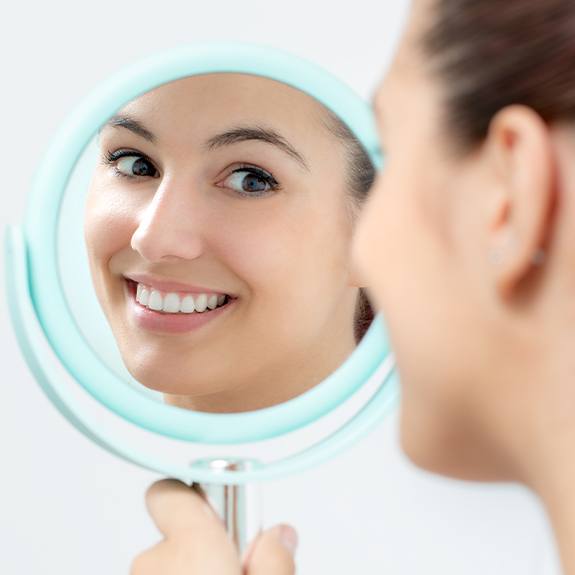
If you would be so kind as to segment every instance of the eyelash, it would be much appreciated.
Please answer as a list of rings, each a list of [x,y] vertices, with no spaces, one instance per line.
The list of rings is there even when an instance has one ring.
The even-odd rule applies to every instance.
[[[103,157],[104,164],[110,165],[114,167],[114,172],[116,176],[123,177],[132,180],[143,176],[127,175],[116,168],[115,163],[123,157],[138,157],[154,165],[152,161],[145,155],[134,150],[124,149],[120,149],[115,151],[107,151]],[[157,168],[153,167],[158,171]]]
[[[269,186],[269,190],[261,192],[243,192],[232,190],[237,194],[243,197],[261,197],[277,191],[281,190],[280,184],[271,173],[256,166],[249,164],[241,164],[229,173],[227,177],[229,177],[233,174],[243,172],[248,172],[255,175],[260,178]],[[115,175],[121,177],[133,180],[143,176],[127,175],[116,168],[115,163],[122,158],[134,156],[142,159],[154,165],[152,161],[145,155],[134,150],[122,149],[114,151],[107,151],[103,157],[103,161],[107,165],[113,166]]]
[[[261,178],[269,187],[269,189],[261,192],[249,192],[233,190],[233,192],[243,197],[255,198],[265,196],[277,191],[281,190],[280,185],[271,173],[256,166],[249,164],[240,164],[238,167],[231,171],[225,179],[236,173],[247,172]]]

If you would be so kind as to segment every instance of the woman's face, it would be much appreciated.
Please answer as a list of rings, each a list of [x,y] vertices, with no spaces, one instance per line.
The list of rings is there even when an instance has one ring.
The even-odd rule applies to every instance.
[[[359,221],[353,252],[375,303],[384,313],[397,359],[402,385],[401,439],[406,453],[419,465],[442,473],[476,477],[485,470],[482,461],[488,447],[479,440],[478,430],[487,428],[479,407],[498,393],[487,387],[485,373],[490,364],[490,318],[484,304],[489,295],[482,287],[481,277],[488,267],[488,247],[482,239],[482,227],[488,216],[481,199],[485,181],[481,165],[473,155],[463,160],[456,160],[451,154],[441,121],[442,102],[439,82],[431,77],[417,43],[429,19],[429,1],[415,2],[395,59],[375,98],[381,144],[386,160]]]
[[[208,411],[230,411],[253,409],[288,399],[315,385],[336,368],[355,347],[352,328],[357,291],[348,268],[352,222],[346,186],[345,146],[326,128],[326,111],[309,96],[272,80],[237,74],[216,74],[183,79],[160,87],[127,104],[101,131],[99,141],[102,156],[92,180],[86,211],[85,234],[94,286],[129,371],[142,384],[165,393],[169,402]]]

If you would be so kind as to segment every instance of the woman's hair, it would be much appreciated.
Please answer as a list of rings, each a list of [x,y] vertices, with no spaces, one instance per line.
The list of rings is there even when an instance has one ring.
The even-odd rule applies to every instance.
[[[464,155],[476,149],[486,138],[491,120],[504,107],[514,104],[524,105],[533,109],[549,124],[562,121],[575,121],[575,2],[571,0],[509,0],[505,2],[494,0],[434,0],[431,27],[424,33],[421,46],[423,54],[433,73],[439,76],[444,94],[443,121],[459,153]]]
[[[352,219],[356,216],[360,207],[366,199],[375,178],[375,168],[363,146],[353,133],[335,114],[328,110],[327,114],[328,118],[326,124],[329,130],[344,144],[348,163],[346,184],[350,195]],[[355,310],[354,329],[355,341],[359,343],[372,323],[374,316],[374,312],[364,288],[360,288]]]

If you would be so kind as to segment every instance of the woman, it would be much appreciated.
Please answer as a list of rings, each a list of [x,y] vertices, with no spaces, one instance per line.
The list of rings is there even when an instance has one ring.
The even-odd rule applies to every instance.
[[[479,480],[506,480],[524,483],[542,499],[555,531],[565,573],[575,574],[575,423],[573,270],[575,194],[575,4],[570,0],[530,0],[503,3],[463,0],[417,0],[394,64],[375,98],[382,144],[388,151],[388,161],[360,223],[353,251],[387,320],[403,384],[400,437],[405,451],[418,466],[449,476]]]
[[[477,480],[520,481],[537,493],[547,510],[556,535],[565,573],[575,574],[575,422],[573,273],[575,193],[575,6],[571,0],[531,0],[503,3],[463,0],[417,0],[395,62],[376,97],[382,145],[389,151],[387,168],[379,177],[359,227],[353,252],[387,321],[403,384],[401,439],[404,451],[419,466],[444,475]]]
[[[130,102],[103,126],[98,139],[102,157],[94,175],[86,208],[85,235],[95,290],[116,338],[125,365],[138,382],[164,393],[167,403],[210,412],[234,412],[261,408],[298,396],[333,372],[351,353],[372,319],[372,311],[350,268],[349,246],[357,208],[373,181],[373,169],[357,140],[323,106],[302,92],[269,79],[239,74],[212,74],[182,79],[162,86]]]
[[[565,573],[575,575],[575,425],[574,344],[575,170],[575,4],[570,0],[528,0],[503,3],[492,0],[414,0],[409,22],[392,66],[376,96],[379,128],[387,159],[359,225],[353,252],[386,317],[402,380],[401,439],[406,452],[419,467],[459,478],[518,481],[530,487],[543,501],[555,531]],[[280,545],[277,529],[262,536],[248,562],[248,573],[260,573],[264,562],[277,561],[275,573],[293,573],[293,561]],[[188,503],[203,505],[179,484],[159,483],[149,493],[150,512],[157,520],[169,501],[185,496]],[[225,545],[222,538],[194,557],[197,574]],[[145,573],[146,561],[160,556],[151,551],[136,560],[134,573]],[[164,557],[164,573],[179,574],[172,555]],[[234,557],[218,573],[239,573],[239,560]],[[203,523],[217,525],[206,511]],[[164,543],[180,549],[171,536]],[[179,516],[172,515],[169,520],[176,526]]]

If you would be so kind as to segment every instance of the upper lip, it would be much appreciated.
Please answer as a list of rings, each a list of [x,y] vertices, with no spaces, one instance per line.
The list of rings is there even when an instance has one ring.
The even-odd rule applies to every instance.
[[[213,289],[208,287],[186,284],[174,280],[146,274],[131,273],[129,274],[123,274],[125,278],[152,288],[154,288],[165,293],[173,292],[201,294],[200,293],[234,296],[233,295],[225,291]]]

